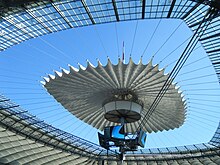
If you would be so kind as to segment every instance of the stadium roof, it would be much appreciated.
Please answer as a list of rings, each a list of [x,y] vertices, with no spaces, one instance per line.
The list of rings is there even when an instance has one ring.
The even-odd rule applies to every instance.
[[[127,124],[126,128],[127,132],[135,132],[146,114],[149,110],[150,105],[154,102],[154,98],[152,94],[157,94],[169,75],[164,75],[164,69],[159,70],[158,65],[154,66],[152,65],[152,61],[145,65],[141,61],[136,65],[130,57],[129,63],[125,65],[120,58],[117,65],[113,65],[109,59],[106,66],[102,66],[100,61],[98,67],[94,67],[89,62],[87,67],[79,70],[74,69],[74,67],[70,66],[70,71],[55,72],[55,76],[49,76],[49,78],[45,78],[45,87],[50,94],[75,116],[96,128],[102,130],[107,126],[116,125],[119,123],[110,122],[104,118],[103,104],[106,102],[114,101],[119,93],[126,92],[134,93],[140,102],[143,103],[143,108],[141,112],[141,120]],[[144,125],[142,125],[142,129],[147,132],[154,132],[172,129],[180,127],[184,123],[186,110],[186,106],[181,96],[181,92],[177,92],[179,91],[173,83],[169,88],[167,93],[166,93],[161,101],[160,105],[158,105],[150,119],[146,121]],[[135,117],[134,113],[131,117]],[[112,115],[111,118],[115,118]]]
[[[38,1],[31,1],[31,0],[22,4],[21,1],[10,1],[11,3],[2,0],[1,8],[3,9],[1,15],[1,29],[0,34],[1,38],[0,43],[0,51],[4,50],[14,45],[39,36],[64,30],[71,28],[74,28],[118,21],[124,21],[142,19],[148,19],[167,18],[184,20],[188,27],[195,31],[203,17],[210,7],[215,7],[216,10],[219,10],[219,1],[203,0],[191,0],[183,1],[179,0],[169,1],[167,0],[163,3],[159,1],[112,1],[108,0],[100,2],[96,0],[94,1],[61,1],[57,0],[53,1],[46,0]],[[219,64],[216,58],[220,50],[216,41],[219,37],[219,11],[212,21],[211,25],[203,35],[200,41],[215,67],[219,77]]]
[[[0,34],[0,50],[2,51],[27,40],[51,33],[71,28],[75,28],[118,21],[124,21],[140,19],[165,18],[181,19],[194,31],[197,29],[205,14],[210,8],[214,8],[215,15],[208,28],[204,33],[200,40],[214,67],[219,80],[220,80],[220,54],[219,41],[220,37],[219,2],[208,0],[176,0],[170,1],[166,0],[162,2],[153,0],[149,1],[124,1],[106,0],[101,2],[97,0],[91,1],[82,0],[82,1],[71,0],[55,1],[44,0],[40,1],[23,1],[9,0],[11,1],[2,0],[0,3],[1,12],[0,25],[1,29]],[[0,102],[0,127],[0,163],[11,164],[41,164],[45,163],[56,164],[96,164],[100,163],[105,164],[119,164],[118,155],[117,151],[111,151],[107,152],[99,146],[51,126],[37,118],[10,101],[11,100],[1,95]],[[219,155],[220,149],[220,125],[211,140],[202,144],[195,144],[191,146],[183,146],[179,147],[150,149],[141,150],[127,154],[124,163],[127,164],[173,164],[191,164],[195,163],[202,164],[207,164],[211,163],[220,164],[220,159]]]
[[[116,150],[111,150],[107,151],[101,147],[95,144],[56,128],[48,124],[27,112],[3,96],[0,96],[0,109],[1,107],[0,116],[1,123],[0,134],[1,143],[0,156],[0,163],[12,163],[19,164],[32,163],[41,164],[46,163],[57,164],[61,163],[69,164],[67,163],[85,164],[111,163],[116,164],[121,162],[118,158],[119,154]],[[219,154],[220,140],[220,124],[212,139],[208,143],[196,144],[188,146],[184,146],[165,148],[141,149],[136,152],[130,152],[126,154],[125,164],[129,164],[149,163],[169,163],[174,162],[178,164],[191,163],[207,163],[213,162],[217,164],[220,162]]]

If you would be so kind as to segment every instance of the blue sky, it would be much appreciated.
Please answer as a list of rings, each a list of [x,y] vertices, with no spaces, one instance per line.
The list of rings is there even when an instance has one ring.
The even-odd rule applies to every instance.
[[[88,59],[93,65],[97,65],[98,58],[104,66],[107,62],[107,56],[115,65],[122,54],[122,43],[125,42],[125,62],[127,63],[130,56],[137,63],[143,55],[143,63],[148,63],[153,56],[153,64],[159,64],[159,68],[166,67],[165,72],[169,73],[188,42],[182,43],[192,35],[192,33],[181,20],[143,20],[139,21],[135,21],[105,24],[68,30],[36,38],[22,43],[2,52],[0,58],[1,77],[0,88],[2,93],[41,119],[57,127],[65,130],[86,139],[97,143],[97,130],[89,126],[78,120],[53,99],[42,86],[40,82],[48,74],[53,74],[53,70],[60,70],[60,67],[68,70],[68,63],[78,68],[78,63],[86,67]],[[217,128],[220,116],[219,112],[219,102],[220,98],[218,81],[213,68],[207,56],[202,47],[198,44],[196,49],[191,55],[175,80],[174,80],[183,92],[188,108],[186,121],[183,126],[176,130],[149,134],[147,140],[146,148],[159,147],[166,147],[184,145],[196,143],[208,142]],[[155,36],[151,36],[155,31]]]

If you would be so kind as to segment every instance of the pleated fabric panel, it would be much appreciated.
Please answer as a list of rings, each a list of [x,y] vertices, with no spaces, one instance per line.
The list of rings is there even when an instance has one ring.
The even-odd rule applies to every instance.
[[[104,113],[102,106],[105,101],[111,99],[113,93],[120,89],[132,91],[137,95],[138,99],[142,101],[144,105],[141,114],[141,120],[131,123],[126,124],[126,131],[134,133],[139,126],[142,120],[142,129],[148,133],[172,129],[180,127],[184,122],[186,115],[186,104],[179,89],[173,84],[171,84],[167,91],[148,120],[144,120],[145,115],[147,114],[151,105],[167,79],[169,76],[164,74],[164,69],[160,70],[158,65],[153,66],[151,61],[147,64],[143,64],[142,60],[137,64],[134,63],[130,57],[129,63],[125,64],[119,58],[118,65],[113,65],[109,59],[105,67],[99,61],[97,66],[95,68],[89,61],[86,68],[80,65],[79,70],[69,65],[69,71],[62,69],[62,72],[55,71],[54,76],[50,75],[45,79],[44,86],[49,93],[70,112],[75,116],[86,123],[98,129],[102,130],[107,126],[112,126],[118,124],[107,121],[104,117]]]

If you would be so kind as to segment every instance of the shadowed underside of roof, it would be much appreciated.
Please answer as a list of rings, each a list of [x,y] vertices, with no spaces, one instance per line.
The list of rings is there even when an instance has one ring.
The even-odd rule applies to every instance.
[[[70,163],[89,164],[98,164],[102,162],[113,164],[120,163],[117,151],[110,150],[107,154],[106,150],[95,144],[55,128],[25,111],[5,97],[1,96],[0,105],[1,110],[0,113],[0,163],[15,163],[22,164],[29,163],[34,164],[53,163],[57,162],[58,164],[62,162],[66,164]],[[150,164],[155,164],[174,162],[178,164],[182,164],[186,163],[188,164],[201,162],[200,163],[208,162],[206,164],[213,162],[218,164],[220,160],[219,151],[220,153],[220,135],[219,137],[220,129],[220,125],[215,134],[210,142],[196,145],[165,148],[144,149],[136,152],[127,152],[125,159],[125,164]]]
[[[19,135],[8,130],[4,128],[0,127],[0,138],[1,142],[0,155],[0,163],[7,164],[75,164],[93,165],[100,164],[121,164],[121,162],[115,157],[104,158],[100,156],[101,157],[94,157],[89,155],[83,156],[79,153],[73,154],[51,147],[47,146],[43,144]],[[124,162],[125,165],[130,164],[138,165],[141,164],[186,164],[208,164],[212,163],[216,164],[220,164],[219,149],[213,150],[202,151],[202,152],[198,151],[193,154],[186,152],[188,154],[172,154],[172,158],[169,154],[152,154],[126,155],[126,158]]]

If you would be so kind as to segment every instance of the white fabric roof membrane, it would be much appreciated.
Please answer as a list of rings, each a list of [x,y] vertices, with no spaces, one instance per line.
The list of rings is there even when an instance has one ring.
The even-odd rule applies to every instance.
[[[104,117],[104,112],[101,105],[107,100],[111,99],[114,92],[121,89],[134,92],[143,103],[143,109],[141,113],[141,120],[131,123],[126,124],[126,131],[131,132],[135,132],[146,114],[158,93],[169,76],[164,74],[164,69],[160,70],[158,65],[153,66],[151,61],[145,65],[140,60],[139,64],[136,64],[130,59],[128,64],[124,64],[119,58],[118,65],[113,65],[109,59],[106,66],[102,66],[99,61],[97,67],[92,66],[89,62],[86,68],[80,66],[78,70],[69,65],[70,69],[69,72],[62,70],[62,74],[55,71],[55,76],[49,75],[45,80],[44,86],[50,94],[70,112],[75,116],[86,123],[87,123],[98,129],[102,130],[107,126],[117,125],[117,124],[106,120]],[[174,84],[171,84],[169,88],[156,108],[153,113],[147,121],[143,121],[142,129],[148,133],[172,129],[180,127],[184,123],[186,112],[186,107],[180,92],[178,90]]]

